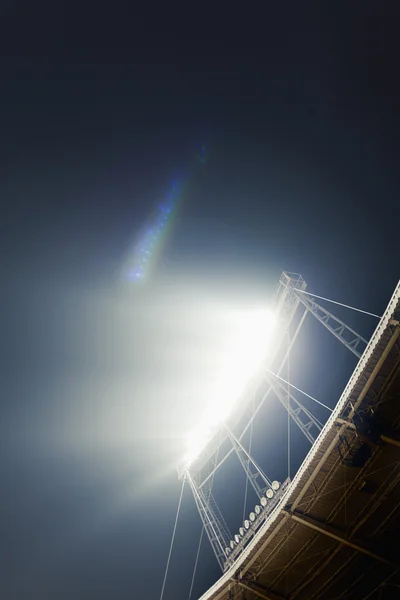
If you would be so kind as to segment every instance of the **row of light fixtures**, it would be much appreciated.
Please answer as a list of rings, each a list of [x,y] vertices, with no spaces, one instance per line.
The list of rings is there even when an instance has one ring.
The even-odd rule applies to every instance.
[[[260,505],[256,504],[254,511],[250,512],[249,518],[244,521],[244,526],[239,528],[239,533],[235,535],[233,540],[230,541],[230,547],[226,548],[225,551],[226,555],[230,554],[240,542],[250,528],[252,523],[254,523],[263,510],[268,504],[268,500],[271,500],[274,496],[275,492],[280,488],[280,483],[277,481],[273,481],[270,488],[268,488],[264,496],[260,500]]]

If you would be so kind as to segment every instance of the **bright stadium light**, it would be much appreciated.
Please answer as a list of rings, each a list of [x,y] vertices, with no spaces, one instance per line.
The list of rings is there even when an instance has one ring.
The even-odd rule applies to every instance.
[[[184,458],[185,464],[188,465],[192,464],[198,457],[204,447],[212,436],[213,432],[210,427],[200,426],[187,436],[187,453]]]
[[[244,526],[247,531],[250,527],[250,521],[246,519],[244,522]]]
[[[276,317],[272,312],[263,310],[248,314],[241,320],[237,333],[228,353],[224,358],[215,394],[208,405],[201,423],[197,429],[188,437],[187,452],[184,458],[184,462],[187,469],[196,460],[210,439],[231,414],[237,401],[251,378],[258,370],[268,355],[268,350],[271,345],[271,335],[276,324]]]
[[[281,484],[277,481],[273,481],[271,485],[272,489],[275,491],[277,491],[279,489],[280,485]]]
[[[256,505],[254,511],[257,514],[255,515],[259,515],[261,512],[261,507],[258,505]]]
[[[266,507],[268,503],[266,498],[264,497],[263,496],[260,500],[261,505],[264,509]]]
[[[276,316],[271,311],[257,311],[243,318],[235,342],[225,357],[216,396],[218,405],[222,408],[216,411],[221,413],[222,420],[228,416],[249,380],[260,367],[267,356],[272,331],[276,323]],[[215,407],[213,402],[213,411]]]
[[[240,527],[239,530],[239,534],[242,538],[243,537],[245,533],[245,529],[242,527]]]
[[[240,543],[240,536],[237,534],[235,534],[234,539],[235,543],[238,544]]]
[[[270,488],[266,491],[266,495],[268,499],[272,499],[274,495],[274,491]]]
[[[256,518],[256,516],[254,512],[250,512],[249,518],[251,522],[254,522]]]

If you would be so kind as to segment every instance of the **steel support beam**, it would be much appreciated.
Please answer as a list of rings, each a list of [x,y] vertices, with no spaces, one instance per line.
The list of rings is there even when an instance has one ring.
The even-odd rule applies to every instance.
[[[230,430],[226,427],[229,436],[236,453],[248,479],[259,499],[261,499],[264,495],[266,490],[271,487],[271,482],[268,478],[239,441]]]
[[[293,520],[335,540],[374,559],[392,566],[396,567],[397,565],[385,558],[371,551],[362,544],[353,542],[347,539],[346,538],[344,533],[326,524],[316,521],[310,517],[296,512],[283,510],[282,512],[287,515]]]
[[[368,342],[364,338],[327,310],[318,304],[310,297],[306,297],[301,292],[295,291],[296,294],[300,301],[315,318],[320,322],[341,342],[360,359],[362,353],[358,349],[361,343],[366,346]]]
[[[204,527],[217,560],[223,571],[226,558],[226,554],[225,549],[228,547],[231,536],[217,504],[211,492],[211,485],[199,490],[195,482],[190,473],[187,473],[187,478],[193,493],[194,499]]]
[[[302,432],[312,445],[322,428],[322,424],[314,417],[310,411],[301,404],[285,386],[282,381],[271,375],[266,377],[267,379],[277,397]]]
[[[381,435],[381,440],[385,443],[395,447],[400,448],[400,441],[396,439],[389,437],[385,435]]]
[[[264,600],[284,600],[283,597],[267,590],[259,585],[252,582],[251,583],[247,580],[243,580],[237,579],[239,580],[235,580],[235,583],[242,588],[253,593],[258,597]]]
[[[354,423],[345,419],[339,417],[337,418],[336,419],[336,423],[340,425],[344,425],[349,429],[356,430],[356,427]]]

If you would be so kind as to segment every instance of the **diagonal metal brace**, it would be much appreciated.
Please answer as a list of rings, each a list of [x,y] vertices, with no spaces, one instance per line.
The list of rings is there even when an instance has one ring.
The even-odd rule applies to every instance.
[[[366,346],[368,342],[364,338],[327,310],[318,304],[310,297],[306,297],[295,290],[293,290],[301,302],[311,314],[312,314],[340,341],[352,352],[360,359],[362,353],[359,350],[360,345],[364,344]]]
[[[270,375],[266,375],[268,382],[276,395],[294,421],[312,445],[322,428],[322,425],[318,419],[312,415],[310,411],[300,403],[280,380]]]

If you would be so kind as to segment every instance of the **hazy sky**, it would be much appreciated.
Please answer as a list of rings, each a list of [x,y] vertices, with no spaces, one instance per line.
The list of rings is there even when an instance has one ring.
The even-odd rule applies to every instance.
[[[185,9],[108,5],[86,2],[76,8],[67,3],[20,3],[4,2],[0,10],[0,162],[2,307],[1,416],[1,597],[16,599],[158,599],[180,490],[174,467],[184,448],[183,435],[193,426],[213,388],[220,358],[239,312],[268,303],[282,269],[302,273],[314,292],[382,314],[399,276],[399,112],[397,4],[369,2],[317,3],[309,10],[293,1],[278,10],[274,4],[220,8],[186,4]],[[354,365],[351,355],[311,324],[292,363],[293,380],[333,406]],[[147,280],[138,285],[124,279],[124,267],[172,179],[186,174],[188,180]],[[164,600],[187,600],[201,526],[193,501],[187,491]],[[255,449],[271,478],[286,476],[285,417],[271,406],[259,425],[264,442]],[[216,562],[205,540],[192,598],[198,597],[219,575]],[[243,505],[243,479],[232,465],[222,476],[221,486]],[[370,335],[376,323],[365,317],[339,312],[365,335]],[[295,435],[293,469],[308,447]],[[196,164],[196,151],[206,145],[207,164]],[[240,527],[235,510],[227,508],[231,528]]]

